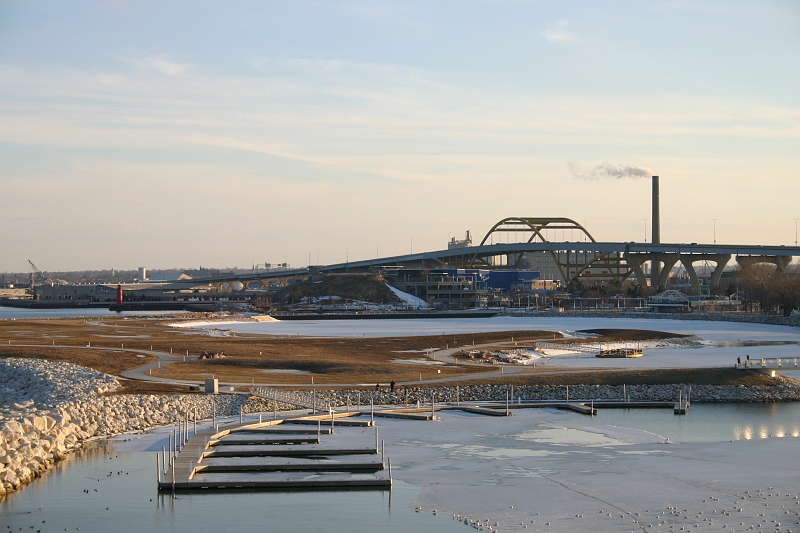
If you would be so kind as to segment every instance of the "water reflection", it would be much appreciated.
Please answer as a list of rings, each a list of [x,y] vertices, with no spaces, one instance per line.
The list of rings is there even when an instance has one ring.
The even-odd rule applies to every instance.
[[[675,416],[668,410],[601,409],[595,418],[573,417],[564,426],[575,428],[590,426],[599,427],[610,425],[647,431],[663,436],[673,442],[724,442],[732,440],[747,440],[800,436],[800,402],[782,402],[776,403],[726,404],[693,404],[686,416]]]

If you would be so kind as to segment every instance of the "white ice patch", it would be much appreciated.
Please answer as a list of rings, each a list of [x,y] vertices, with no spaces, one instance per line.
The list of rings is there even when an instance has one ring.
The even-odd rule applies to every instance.
[[[516,437],[517,439],[562,446],[597,446],[664,443],[666,438],[646,431],[606,425],[608,426],[571,428],[561,427],[553,427],[526,431]]]

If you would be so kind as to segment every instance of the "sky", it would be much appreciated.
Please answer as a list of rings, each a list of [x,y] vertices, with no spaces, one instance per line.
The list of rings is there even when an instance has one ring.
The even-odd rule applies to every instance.
[[[800,7],[796,1],[574,1],[554,0],[254,1],[154,0],[46,1],[0,0],[0,271],[27,272],[29,259],[45,271],[187,267],[249,267],[254,263],[327,264],[439,249],[469,229],[478,241],[498,220],[512,216],[573,218],[601,241],[643,241],[650,214],[650,174],[661,175],[661,242],[794,245],[800,204]]]

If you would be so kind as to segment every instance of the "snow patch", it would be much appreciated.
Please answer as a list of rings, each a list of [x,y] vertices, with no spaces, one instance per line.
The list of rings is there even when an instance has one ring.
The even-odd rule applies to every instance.
[[[428,309],[429,307],[428,303],[424,300],[408,293],[401,291],[387,283],[386,285],[396,296],[402,300],[408,305],[412,307]]]

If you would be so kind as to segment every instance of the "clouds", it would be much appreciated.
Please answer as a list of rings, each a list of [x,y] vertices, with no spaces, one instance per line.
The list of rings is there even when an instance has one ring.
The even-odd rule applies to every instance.
[[[571,23],[567,20],[561,20],[556,23],[554,28],[548,29],[542,33],[542,36],[549,42],[556,44],[562,44],[562,45],[574,43],[578,41],[577,37],[568,28]]]
[[[552,43],[559,44],[566,44],[576,42],[577,38],[571,33],[567,31],[561,30],[547,30],[543,33],[543,37],[548,41]]]
[[[167,60],[166,55],[162,55],[160,56],[128,60],[142,69],[152,71],[164,75],[173,77],[182,75],[193,65],[187,64],[183,64],[172,62]]]
[[[425,2],[275,3],[250,2],[229,4],[111,0],[102,6],[74,13],[65,3],[46,25],[34,11],[6,33],[0,64],[0,186],[13,209],[0,212],[0,228],[14,228],[14,245],[0,233],[0,269],[24,269],[28,247],[41,247],[28,255],[39,257],[51,249],[50,269],[69,258],[72,267],[175,266],[196,249],[203,264],[250,264],[256,248],[273,261],[303,263],[309,250],[321,252],[321,261],[358,257],[357,246],[365,242],[363,257],[374,255],[374,242],[381,242],[381,253],[403,252],[412,236],[416,250],[442,247],[448,235],[471,229],[477,234],[507,215],[587,217],[598,238],[630,240],[629,230],[639,231],[639,213],[603,209],[622,194],[647,198],[648,166],[663,176],[664,227],[691,235],[691,218],[713,194],[722,206],[748,202],[766,220],[791,220],[800,198],[795,190],[800,115],[796,94],[782,99],[760,89],[791,87],[792,67],[774,68],[767,54],[757,55],[767,74],[753,76],[751,56],[736,48],[739,35],[780,34],[780,26],[734,28],[700,12],[669,22],[670,13],[633,5],[615,10],[601,3],[525,2],[463,2],[455,11],[449,5]],[[118,233],[128,255],[115,264],[98,263],[104,241]],[[121,195],[128,199],[129,226],[108,225]],[[721,55],[705,56],[704,34],[694,27],[710,28]],[[743,242],[756,242],[764,232],[754,226],[737,233]],[[198,230],[196,206],[213,211],[212,221]],[[765,41],[765,47],[796,59],[796,49]],[[728,58],[731,77],[718,81],[719,57]],[[87,243],[80,258],[58,243]],[[202,244],[208,232],[224,250]],[[188,244],[176,253],[174,233]],[[671,194],[680,194],[684,203],[670,205]],[[25,199],[35,189],[36,202]],[[757,192],[749,185],[758,176]]]

